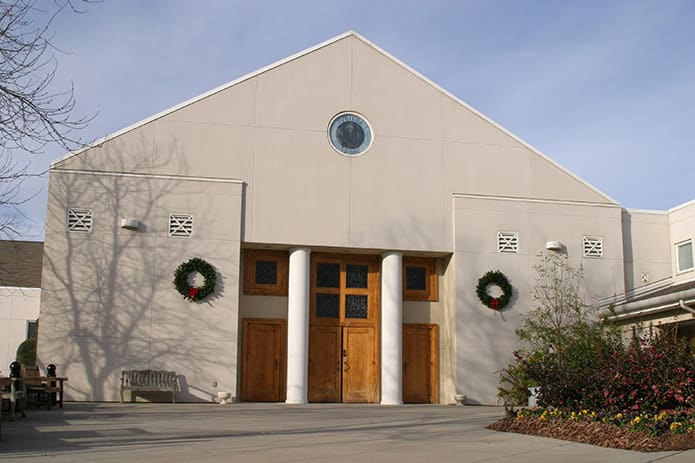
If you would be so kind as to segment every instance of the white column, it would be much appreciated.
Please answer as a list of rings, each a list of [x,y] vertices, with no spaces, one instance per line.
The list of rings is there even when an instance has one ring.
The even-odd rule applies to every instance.
[[[389,252],[382,255],[381,291],[382,292],[381,323],[381,404],[402,404],[402,254],[398,252]]]
[[[289,265],[289,284],[288,291],[287,380],[286,403],[295,404],[308,403],[308,354],[310,287],[310,248],[297,248],[290,250]]]

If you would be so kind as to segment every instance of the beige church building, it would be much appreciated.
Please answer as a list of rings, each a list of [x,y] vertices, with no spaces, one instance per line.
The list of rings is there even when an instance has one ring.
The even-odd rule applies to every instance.
[[[629,211],[454,96],[356,33],[349,32],[236,80],[129,127],[81,151],[52,162],[45,237],[38,354],[42,364],[56,363],[59,374],[69,377],[66,394],[71,400],[118,401],[120,371],[132,369],[175,370],[180,381],[179,401],[208,401],[227,390],[239,401],[410,403],[454,403],[456,394],[465,395],[467,403],[497,404],[497,372],[509,362],[519,343],[514,333],[532,304],[533,268],[542,252],[565,252],[572,264],[582,264],[592,296],[616,307],[625,321],[654,313],[665,323],[693,324],[694,302],[692,240],[695,233],[695,203],[668,211]],[[475,292],[479,279],[490,270],[502,272],[514,291],[496,295],[490,286],[492,302],[485,306]],[[665,294],[680,295],[663,307],[632,304]],[[179,267],[197,258],[213,276]],[[504,294],[512,298],[497,306]]]

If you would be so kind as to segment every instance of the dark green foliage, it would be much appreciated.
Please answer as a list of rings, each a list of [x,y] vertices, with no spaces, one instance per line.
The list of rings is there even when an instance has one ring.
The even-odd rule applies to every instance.
[[[515,352],[516,361],[499,372],[500,382],[498,389],[498,395],[507,408],[526,405],[529,395],[529,388],[538,385],[528,375],[519,353]]]
[[[513,288],[504,274],[500,271],[488,271],[479,279],[476,289],[476,293],[481,302],[487,307],[497,310],[501,310],[509,304],[513,294]],[[487,290],[489,285],[494,285],[499,286],[503,293],[500,297],[495,298],[490,295]]]
[[[606,412],[657,413],[663,410],[695,408],[695,348],[686,340],[678,338],[674,330],[652,331],[642,338],[633,333],[632,341],[625,342],[619,329],[615,326],[593,320],[590,310],[580,297],[581,270],[574,270],[560,257],[545,257],[538,269],[539,277],[533,293],[535,305],[516,334],[527,343],[527,348],[515,353],[515,362],[501,372],[499,395],[509,406],[523,402],[523,388],[530,386],[540,386],[539,406],[575,410],[601,410]]]
[[[200,302],[210,295],[215,291],[216,283],[216,271],[209,263],[199,258],[193,258],[188,261],[179,265],[175,272],[175,277],[173,282],[176,289],[184,298],[196,302]],[[199,287],[194,287],[189,284],[189,275],[194,272],[199,272],[204,278],[205,282],[203,286]]]
[[[35,338],[29,338],[22,342],[19,346],[16,353],[16,358],[18,362],[26,367],[32,367],[36,366],[36,355],[37,351],[36,342],[37,342]]]

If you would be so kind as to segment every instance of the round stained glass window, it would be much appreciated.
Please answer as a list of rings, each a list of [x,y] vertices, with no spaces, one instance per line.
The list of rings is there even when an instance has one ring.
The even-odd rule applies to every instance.
[[[331,146],[340,153],[347,156],[355,156],[360,155],[368,150],[372,142],[372,133],[371,128],[366,120],[356,113],[347,112],[336,115],[330,122],[328,133]]]

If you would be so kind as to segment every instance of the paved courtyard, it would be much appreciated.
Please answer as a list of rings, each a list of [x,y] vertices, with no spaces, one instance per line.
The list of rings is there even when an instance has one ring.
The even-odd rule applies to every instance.
[[[28,410],[28,417],[12,422],[3,414],[0,461],[63,462],[236,462],[399,462],[485,462],[490,461],[537,462],[629,462],[692,463],[695,459],[695,450],[684,452],[641,453],[595,447],[556,440],[489,431],[484,428],[503,414],[503,409],[494,407],[341,405],[337,404],[288,405],[282,404],[159,404],[67,403],[64,409]]]

